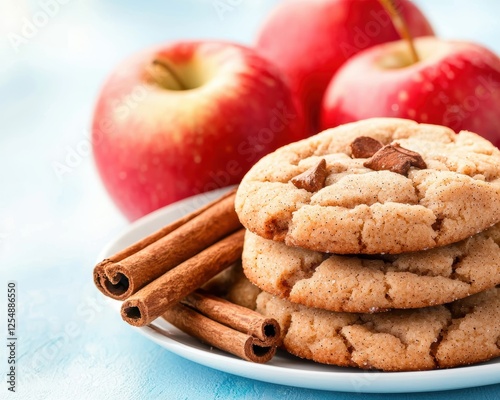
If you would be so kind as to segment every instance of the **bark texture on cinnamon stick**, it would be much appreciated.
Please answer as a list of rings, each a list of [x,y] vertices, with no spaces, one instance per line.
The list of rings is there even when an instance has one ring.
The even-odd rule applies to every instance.
[[[257,312],[230,302],[201,290],[196,290],[181,301],[185,304],[213,320],[239,331],[255,337],[261,340],[262,344],[269,346],[275,345],[280,336],[280,327],[278,323],[275,319],[265,317]]]
[[[174,267],[231,233],[241,228],[234,206],[235,189],[227,194],[203,207],[176,221],[120,252],[98,264],[94,270],[94,281],[98,289],[105,295],[118,300],[125,300],[149,283]]]
[[[207,317],[186,306],[179,303],[171,307],[163,314],[163,318],[176,327],[186,333],[210,345],[249,361],[260,363],[264,363],[270,360],[276,354],[276,346],[267,346],[258,339],[252,336],[230,328]]]
[[[123,319],[130,324],[136,326],[144,326],[163,314],[171,306],[200,287],[217,274],[231,265],[241,257],[243,246],[244,230],[242,229],[216,243],[178,265],[150,283],[122,303],[121,314]]]

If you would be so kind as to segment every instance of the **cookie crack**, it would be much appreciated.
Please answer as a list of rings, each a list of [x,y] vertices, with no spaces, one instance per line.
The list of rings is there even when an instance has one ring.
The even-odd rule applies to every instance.
[[[460,267],[461,263],[465,256],[463,255],[459,255],[454,257],[451,267],[452,272],[451,273],[449,277],[451,279],[460,281],[469,285],[470,286],[474,283],[469,279],[463,275],[456,271]]]
[[[379,327],[377,327],[377,318],[379,318],[380,314],[375,315],[371,314],[362,314],[360,317],[360,321],[362,321],[365,328],[374,334],[386,334],[398,339],[404,348],[405,352],[408,350],[409,344],[402,333],[401,335],[394,332],[389,329],[382,329]]]
[[[306,261],[304,257],[300,257],[300,270],[290,275],[289,277],[282,279],[280,283],[285,287],[285,296],[288,297],[296,284],[300,281],[304,280],[309,279],[313,276],[317,268],[330,256],[326,254],[323,254],[322,259],[309,265]]]
[[[353,345],[345,335],[342,331],[345,327],[356,325],[360,322],[358,318],[357,320],[349,324],[347,324],[335,330],[336,335],[341,339],[344,344],[344,345],[349,356],[348,365],[349,366],[354,367],[363,368],[367,368],[366,364],[365,366],[359,364],[353,360],[353,354],[355,350],[354,346]]]
[[[431,228],[438,234],[439,234],[443,224],[444,218],[437,217],[435,222],[431,225]]]
[[[347,303],[351,303],[353,294],[356,289],[359,288],[360,284],[359,279],[359,274],[356,274],[355,278],[356,282],[356,284],[349,287],[348,296],[342,300],[342,309]]]
[[[267,220],[264,227],[266,235],[272,235],[273,240],[287,234],[290,228],[290,224],[292,223],[293,219],[293,214],[300,208],[298,204],[295,204],[295,207],[290,212],[290,218],[279,218],[276,216]],[[276,194],[269,199],[268,204],[272,204],[281,196],[278,194]],[[308,204],[310,204],[310,200],[309,198]],[[260,211],[266,210],[265,209]]]
[[[446,321],[445,325],[441,329],[437,336],[435,341],[430,345],[429,354],[432,358],[434,363],[434,368],[438,368],[440,365],[439,361],[437,357],[437,353],[440,345],[447,335],[449,330],[455,319],[453,313],[451,309],[448,305],[444,305],[446,309],[450,312],[450,317]]]
[[[446,322],[446,326],[445,326],[440,330],[438,335],[436,339],[431,345],[429,349],[429,354],[432,358],[432,360],[434,364],[434,368],[438,368],[439,366],[439,361],[437,357],[437,353],[439,348],[439,346],[441,343],[445,338],[449,328],[453,321],[451,318],[447,321]]]
[[[426,190],[420,188],[420,184],[413,179],[410,179],[411,182],[418,200],[417,204],[429,209],[429,207],[421,203],[427,196]],[[439,239],[444,218],[438,215],[433,211],[435,218],[435,222],[431,226],[436,235],[433,239],[435,245],[437,245]]]
[[[354,347],[350,341],[348,339],[342,332],[343,326],[335,331],[336,335],[342,340],[345,346],[347,351],[349,354],[351,358],[350,362],[352,362],[355,364],[352,360],[352,355],[354,351]],[[349,326],[351,325],[346,325]]]
[[[392,286],[389,282],[387,278],[387,275],[384,275],[384,282],[385,294],[385,298],[392,307],[394,301],[390,294],[391,289],[392,291]]]
[[[399,335],[394,332],[388,330],[377,328],[377,325],[370,314],[360,314],[357,320],[339,329],[337,333],[338,335],[343,341],[346,347],[351,358],[353,365],[363,369],[377,369],[367,363],[361,364],[352,360],[352,357],[355,350],[354,346],[343,333],[342,330],[348,326],[357,325],[361,326],[372,334],[386,334],[391,336],[397,339],[401,344],[403,348],[405,354],[407,354],[410,344],[404,339],[403,335]]]
[[[427,195],[426,190],[424,190],[420,188],[420,184],[417,182],[412,178],[410,178],[410,181],[413,187],[418,200],[417,204],[420,205],[422,205],[422,200],[424,200],[425,199]],[[427,208],[428,207],[424,206],[425,207]]]

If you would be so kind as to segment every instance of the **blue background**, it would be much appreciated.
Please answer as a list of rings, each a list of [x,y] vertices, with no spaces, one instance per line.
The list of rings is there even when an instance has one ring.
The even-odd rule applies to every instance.
[[[226,2],[235,5],[222,16],[217,13],[212,0],[132,1],[67,0],[27,42],[15,50],[9,40],[9,33],[20,33],[24,18],[33,18],[46,1],[0,0],[0,299],[0,398],[41,399],[231,399],[314,399],[333,398],[406,399],[435,398],[442,399],[499,398],[500,385],[430,394],[386,395],[362,395],[305,390],[253,381],[203,367],[172,354],[146,339],[124,324],[118,314],[111,311],[92,285],[91,272],[99,250],[129,224],[111,202],[98,178],[88,146],[89,128],[94,104],[101,85],[108,74],[125,56],[145,47],[179,38],[224,38],[250,44],[263,18],[277,1],[249,0]],[[442,37],[467,39],[477,41],[500,53],[500,27],[496,21],[500,12],[500,1],[486,0],[473,2],[450,0],[419,0],[419,4]],[[9,393],[5,382],[7,352],[4,344],[6,313],[5,296],[8,279],[18,282],[18,382],[16,395]],[[60,177],[54,170],[55,163],[64,163],[67,155],[76,150],[80,152],[69,172]]]

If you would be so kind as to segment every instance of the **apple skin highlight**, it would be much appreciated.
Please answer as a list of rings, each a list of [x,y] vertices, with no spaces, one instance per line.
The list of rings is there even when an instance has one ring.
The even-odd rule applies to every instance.
[[[299,99],[309,124],[310,134],[318,133],[321,102],[326,89],[332,77],[342,64],[359,52],[378,44],[401,39],[392,23],[390,17],[378,0],[289,0],[279,4],[269,16],[260,30],[256,42],[257,50],[274,63],[284,72],[290,84],[292,91]],[[416,5],[407,0],[397,0],[393,3],[405,20],[412,37],[434,35],[433,28]]]
[[[498,147],[500,146],[500,135],[498,127],[498,110],[500,110],[500,59],[488,49],[473,43],[440,40],[433,37],[415,38],[415,44],[421,60],[413,64],[409,62],[407,44],[402,41],[379,45],[360,53],[347,62],[338,72],[331,82],[325,94],[321,109],[321,127],[324,129],[346,123],[373,117],[394,117],[411,119],[423,123],[437,124],[447,126],[455,131],[468,130],[481,135]]]
[[[287,85],[276,68],[253,51],[245,47],[222,42],[178,42],[137,54],[122,63],[110,77],[102,89],[95,110],[92,129],[93,152],[97,167],[106,188],[118,207],[132,221],[163,206],[193,195],[238,183],[250,167],[261,157],[279,147],[307,136],[304,118]],[[154,64],[154,59],[168,63],[187,90],[182,90],[174,77]]]

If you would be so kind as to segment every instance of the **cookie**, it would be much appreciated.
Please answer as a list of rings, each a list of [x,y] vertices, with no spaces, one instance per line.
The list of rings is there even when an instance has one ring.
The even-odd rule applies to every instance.
[[[255,307],[257,297],[260,292],[260,289],[251,283],[244,274],[242,268],[241,263],[237,262],[208,281],[203,287],[203,289],[210,293],[223,298],[231,302],[253,310]]]
[[[322,363],[343,366],[394,371],[425,370],[461,366],[488,360],[500,356],[500,288],[494,288],[449,304],[412,310],[394,310],[386,313],[370,314],[339,313],[298,305],[262,292],[257,299],[257,311],[278,321],[281,327],[281,344],[284,349],[297,356]]]
[[[283,147],[261,159],[246,175],[239,187],[236,199],[236,210],[241,221],[246,228],[262,237],[313,250],[341,254],[361,254],[398,253],[424,250],[460,241],[485,229],[500,221],[500,151],[488,141],[473,133],[465,131],[456,134],[448,128],[399,119],[377,118],[344,125],[323,132],[310,138]],[[369,159],[352,157],[353,142],[360,137],[369,137],[377,140],[383,148]],[[365,155],[357,150],[355,156]]]
[[[383,311],[394,308],[417,308],[448,303],[494,287],[500,284],[500,223],[488,230],[457,243],[424,251],[396,255],[374,256],[332,255],[294,247],[289,247],[280,242],[264,239],[247,230],[242,259],[245,274],[251,282],[263,290],[296,303],[327,310],[368,313]]]

